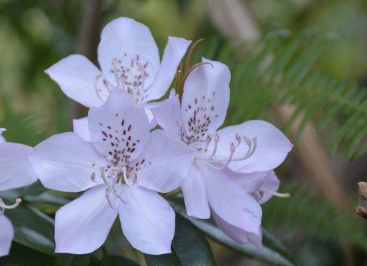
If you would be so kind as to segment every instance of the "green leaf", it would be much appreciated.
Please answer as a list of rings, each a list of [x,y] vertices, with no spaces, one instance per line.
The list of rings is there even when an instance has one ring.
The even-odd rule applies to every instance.
[[[215,266],[216,264],[211,249],[207,240],[203,234],[194,226],[187,220],[182,217],[177,215],[176,218],[176,227],[175,236],[173,240],[172,247],[172,254],[162,255],[159,256],[145,255],[146,261],[148,266]]]
[[[173,248],[181,262],[182,266],[216,266],[212,251],[206,238],[200,231],[187,220],[177,214],[176,219],[176,227],[175,236],[173,242]]]
[[[175,253],[174,251],[170,254],[168,254],[156,256],[152,255],[144,254],[145,259],[147,264],[147,266],[182,266],[182,265],[179,259]]]
[[[182,205],[182,200],[176,199],[171,200],[171,204],[177,213],[182,216],[188,220],[210,238],[219,243],[241,254],[254,259],[268,263],[271,265],[284,266],[294,266],[298,265],[293,257],[286,249],[282,244],[273,237],[270,237],[270,233],[265,231],[263,238],[264,250],[262,251],[259,250],[252,245],[248,244],[244,245],[239,244],[223,233],[220,229],[210,222],[206,220],[201,220],[192,218],[187,215],[185,209]],[[267,246],[269,243],[272,245]]]
[[[47,266],[53,266],[55,259],[54,257],[45,254],[16,243],[13,243],[10,252],[9,256],[4,257],[0,258],[0,266],[34,266],[38,265]]]
[[[101,263],[100,266],[139,266],[138,264],[128,259],[117,256],[108,256],[104,258]]]
[[[14,241],[35,250],[48,254],[53,255],[55,247],[54,242],[54,221],[50,218],[35,208],[25,203],[23,203],[16,208],[12,210],[6,211],[5,215],[10,219],[13,224],[15,230],[15,234]]]
[[[54,266],[96,266],[99,264],[97,260],[95,258],[88,254],[86,255],[76,255],[68,254],[64,254],[62,255],[58,255],[55,263]]]

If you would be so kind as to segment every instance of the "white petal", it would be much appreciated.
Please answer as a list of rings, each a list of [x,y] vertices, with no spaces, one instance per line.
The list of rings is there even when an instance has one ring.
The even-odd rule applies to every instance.
[[[157,122],[164,130],[168,136],[172,138],[177,140],[181,140],[181,129],[184,130],[182,120],[181,114],[180,103],[178,97],[174,91],[172,91],[168,100],[163,101],[157,106],[151,109],[154,115]]]
[[[165,193],[169,192],[179,187],[187,176],[188,173],[193,161],[196,152],[180,141],[172,140],[165,134],[163,130],[156,130],[151,133],[150,140],[148,145],[141,156],[131,164],[139,167],[137,179],[137,185],[160,192]]]
[[[124,160],[124,155],[129,162],[136,159],[141,153],[149,142],[149,135],[150,131],[148,118],[143,108],[138,108],[132,104],[127,93],[121,89],[117,88],[111,91],[110,95],[105,104],[100,107],[91,108],[88,117],[90,133],[94,145],[105,157],[111,161],[120,161]]]
[[[149,87],[147,92],[148,96],[147,101],[154,100],[161,98],[166,93],[170,86],[176,74],[177,69],[191,42],[182,38],[173,37],[169,37],[168,42],[166,46],[160,68],[154,80],[153,84]]]
[[[236,148],[234,159],[228,166],[233,170],[244,173],[261,172],[272,170],[279,166],[285,159],[287,155],[291,150],[293,146],[286,136],[274,126],[267,122],[259,120],[254,120],[252,121],[248,121],[242,124],[234,126],[230,126],[218,131],[220,137],[215,158],[225,161],[230,157],[230,149],[231,143],[237,144],[236,135],[237,134],[242,137],[241,145]],[[248,150],[248,146],[243,138],[244,136],[250,139],[256,138],[257,144],[256,150],[252,156],[244,161],[240,158],[244,158]],[[208,156],[213,148],[213,144],[211,144],[208,149]]]
[[[262,233],[261,229],[257,234],[251,233],[249,233],[241,229],[226,222],[219,216],[213,211],[212,213],[215,221],[217,225],[224,233],[237,242],[241,244],[245,244],[249,242],[259,249],[263,249],[262,240]]]
[[[58,83],[62,90],[67,96],[83,105],[87,107],[100,106],[108,96],[108,91],[103,87],[98,87],[101,89],[97,96],[95,84],[97,76],[101,75],[100,70],[89,61],[86,57],[79,55],[70,55],[49,68],[45,71],[52,79]]]
[[[230,224],[248,232],[254,233],[258,233],[261,223],[262,211],[260,206],[256,200],[235,183],[227,173],[221,170],[215,168],[209,164],[201,163],[199,168],[204,178],[210,207],[225,221]]]
[[[265,177],[264,181],[260,189],[265,189],[269,191],[276,192],[279,188],[280,184],[280,180],[277,177],[274,171],[269,171]],[[266,192],[264,192],[263,195],[259,201],[260,204],[262,204],[268,201],[273,195],[273,194]]]
[[[157,255],[162,254],[171,253],[171,245],[175,229],[175,214],[173,210],[166,200],[162,198],[159,194],[153,191],[135,185],[133,186],[124,186],[121,195],[126,202],[126,203],[120,205],[120,218],[124,234],[133,247],[147,254]]]
[[[219,215],[214,212],[216,211],[212,211],[212,214],[215,221],[218,227],[219,228],[228,236],[237,242],[241,244],[246,244],[248,241],[248,235],[246,231],[242,230],[239,228],[228,223],[222,219]]]
[[[129,18],[121,17],[112,21],[104,27],[101,36],[101,41],[98,48],[98,59],[103,73],[107,76],[110,81],[115,81],[115,75],[110,71],[114,70],[113,61],[115,58],[119,60],[119,68],[123,67],[130,70],[125,73],[129,82],[133,82],[136,74],[140,75],[138,64],[146,68],[143,69],[150,75],[145,80],[145,89],[153,82],[159,68],[160,62],[158,49],[150,30],[144,25]]]
[[[26,154],[32,151],[33,148],[25,145],[14,143],[5,142],[0,144],[0,191],[5,190],[22,187],[29,185],[33,183],[37,180],[37,176],[35,172],[34,172]]]
[[[241,187],[246,193],[251,194],[252,194],[258,191],[263,185],[269,173],[269,172],[244,173],[238,173],[226,168],[224,170],[231,178],[235,183]]]
[[[204,181],[201,172],[197,169],[195,165],[193,165],[186,179],[182,185],[182,190],[184,195],[184,199],[187,212],[188,215],[197,218],[202,219],[206,219],[210,218],[210,210]]]
[[[85,141],[74,133],[64,133],[53,136],[36,146],[33,152],[29,154],[29,158],[32,165],[40,180],[45,187],[61,191],[73,192],[77,192],[85,190],[98,184],[91,179],[92,174],[96,173],[97,177],[100,172],[100,167],[105,167],[108,163],[104,157],[95,149],[91,143]]]
[[[118,215],[118,209],[115,210],[110,207],[105,196],[105,192],[106,186],[100,185],[85,192],[82,196],[59,209],[56,214],[55,223],[55,229],[56,253],[87,254],[92,252],[99,248],[105,241],[112,226]],[[112,204],[116,204],[116,198],[111,197]]]
[[[227,66],[219,62],[206,60],[202,61],[212,64],[198,67],[194,70],[189,75],[184,85],[184,91],[182,101],[182,114],[185,128],[189,135],[195,136],[201,140],[206,140],[206,133],[213,134],[224,121],[229,102],[229,94],[230,72]]]
[[[14,230],[12,225],[9,219],[7,218],[2,214],[0,214],[0,257],[8,255],[10,250],[12,239],[13,241],[14,235]]]
[[[88,122],[88,118],[86,117],[79,119],[73,119],[73,131],[84,140],[90,142],[91,140],[91,139]]]

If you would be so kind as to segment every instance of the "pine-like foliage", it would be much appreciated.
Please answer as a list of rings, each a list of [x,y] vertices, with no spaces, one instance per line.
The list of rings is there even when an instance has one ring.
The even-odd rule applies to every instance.
[[[228,65],[232,72],[231,93],[231,107],[227,120],[227,124],[241,123],[245,120],[266,118],[274,106],[286,103],[290,103],[296,108],[285,131],[289,132],[290,126],[298,119],[302,120],[298,131],[297,138],[301,135],[304,128],[311,119],[315,122],[317,129],[321,130],[333,120],[339,123],[339,129],[333,132],[331,147],[331,152],[335,152],[341,143],[345,144],[347,153],[350,158],[358,156],[367,152],[367,145],[362,145],[361,141],[367,132],[367,94],[365,89],[352,82],[345,80],[340,80],[326,73],[322,73],[315,68],[315,64],[324,50],[329,47],[335,38],[335,34],[329,34],[325,36],[319,36],[309,29],[299,34],[288,36],[281,34],[271,34],[253,43],[244,45],[238,45],[217,39],[208,39],[205,44],[205,50],[197,54],[203,54],[208,58],[218,60]]]
[[[338,210],[330,206],[328,202],[320,196],[299,184],[298,182],[281,186],[283,191],[291,192],[292,197],[288,200],[274,198],[263,205],[264,218],[263,216],[263,226],[268,229],[283,232],[297,234],[298,237],[307,236],[319,241],[328,241],[335,243],[343,244],[348,243],[358,247],[365,252],[367,251],[367,244],[366,240],[367,236],[364,220],[355,214],[352,209],[350,212]]]

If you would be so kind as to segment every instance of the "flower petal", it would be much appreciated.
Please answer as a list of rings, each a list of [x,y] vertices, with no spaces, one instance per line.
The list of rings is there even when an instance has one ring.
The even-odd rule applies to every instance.
[[[229,168],[236,171],[244,173],[261,172],[272,170],[279,166],[285,159],[287,155],[291,150],[293,146],[286,136],[274,126],[267,122],[259,120],[255,120],[251,121],[248,121],[242,124],[234,126],[230,126],[218,131],[220,138],[218,145],[216,154],[214,158],[226,161],[230,155],[230,149],[231,143],[237,145],[236,134],[242,137],[241,144],[236,148],[233,159],[236,159],[229,164]],[[241,161],[241,158],[244,158],[248,150],[248,146],[243,138],[244,137],[251,139],[256,138],[257,144],[256,149],[253,155],[247,159]],[[213,149],[213,143],[211,143],[208,148],[208,157]]]
[[[33,148],[25,145],[14,143],[5,142],[0,144],[0,191],[17,188],[29,185],[33,183],[37,180],[37,176],[32,167],[28,159],[26,154],[32,151]]]
[[[189,135],[192,135],[200,139],[206,139],[206,134],[213,134],[224,121],[229,102],[229,94],[230,72],[227,66],[219,62],[202,59],[204,63],[210,63],[210,65],[201,66],[192,71],[187,78],[184,85],[184,91],[182,101],[182,115],[184,123],[184,126]]]
[[[131,164],[136,165],[139,169],[137,175],[137,185],[160,192],[165,193],[169,192],[179,187],[186,178],[194,159],[196,152],[180,141],[173,140],[166,135],[163,130],[154,130],[151,134],[149,143],[141,156]]]
[[[173,90],[170,95],[169,99],[161,102],[161,104],[151,109],[154,115],[157,122],[164,130],[168,136],[172,138],[177,140],[181,140],[181,134],[183,129],[184,131],[182,120],[180,107],[180,103],[178,97]]]
[[[67,96],[83,105],[87,107],[100,106],[108,96],[108,90],[102,88],[97,96],[96,90],[96,86],[95,84],[97,76],[101,75],[101,71],[95,66],[85,57],[81,55],[70,55],[49,68],[45,71],[54,81],[58,83],[62,90]]]
[[[218,169],[207,163],[201,163],[199,168],[204,178],[207,193],[210,206],[223,220],[230,224],[248,232],[254,233],[258,233],[260,228],[262,213],[261,207],[255,199],[247,193],[231,179],[230,173]]]
[[[204,181],[201,173],[194,164],[191,168],[189,173],[186,179],[182,185],[182,190],[184,195],[184,199],[187,212],[189,216],[201,219],[210,219],[210,210],[206,190]]]
[[[117,209],[115,210],[110,207],[105,196],[105,192],[106,186],[100,185],[89,190],[80,197],[59,209],[56,214],[55,223],[55,229],[56,253],[85,254],[91,253],[100,247],[104,243],[113,224],[117,217],[118,213]],[[112,204],[116,204],[116,198],[111,197]]]
[[[279,188],[280,184],[280,180],[277,177],[274,171],[269,171],[265,177],[264,181],[260,189],[264,189],[269,191],[276,192]],[[273,194],[266,192],[264,192],[262,197],[260,198],[259,203],[262,204],[268,201],[273,195]]]
[[[100,107],[91,108],[88,117],[90,133],[94,146],[110,161],[119,160],[117,161],[127,160],[131,161],[137,158],[142,152],[148,143],[150,130],[148,118],[143,108],[138,108],[132,104],[127,93],[121,89],[117,88],[111,91],[110,95],[105,104]]]
[[[148,89],[146,102],[147,101],[159,99],[166,93],[170,86],[175,76],[177,69],[191,42],[182,38],[174,37],[169,37],[168,42],[165,49],[162,60],[161,65],[152,85]]]
[[[129,18],[121,17],[112,21],[105,26],[101,35],[101,40],[98,49],[98,59],[102,70],[104,74],[111,82],[115,82],[114,70],[113,62],[114,58],[119,60],[118,67],[126,69],[125,76],[129,82],[133,80],[136,74],[141,75],[139,69],[143,68],[148,75],[144,82],[146,89],[153,81],[159,68],[160,61],[158,48],[150,31],[146,26]]]
[[[126,202],[126,203],[120,205],[120,218],[122,227],[124,234],[133,247],[147,254],[157,255],[162,254],[171,253],[171,245],[175,229],[175,214],[173,210],[166,200],[161,197],[158,193],[135,185],[132,186],[124,186],[121,195]]]
[[[14,230],[12,225],[9,219],[4,216],[6,215],[0,215],[0,257],[8,255],[10,250],[11,244],[14,237]]]
[[[212,214],[215,221],[218,227],[227,235],[235,241],[241,244],[245,244],[249,242],[253,244],[256,247],[261,250],[263,249],[262,240],[262,233],[261,229],[257,234],[251,233],[249,233],[241,229],[226,222],[219,216],[213,211],[212,210]]]
[[[34,151],[29,154],[29,159],[40,180],[45,187],[61,191],[72,192],[77,192],[85,190],[99,184],[96,182],[92,181],[91,177],[94,172],[98,175],[101,166],[105,167],[108,163],[104,157],[95,149],[91,143],[85,141],[74,133],[64,133],[53,136],[39,144],[34,149]]]
[[[86,117],[79,119],[73,119],[73,131],[84,140],[90,142],[91,142],[91,138],[89,128],[88,122],[88,118]]]
[[[231,177],[231,178],[235,183],[241,187],[246,193],[251,194],[256,193],[263,185],[269,173],[270,172],[266,172],[246,173],[237,173],[227,168],[223,170]]]

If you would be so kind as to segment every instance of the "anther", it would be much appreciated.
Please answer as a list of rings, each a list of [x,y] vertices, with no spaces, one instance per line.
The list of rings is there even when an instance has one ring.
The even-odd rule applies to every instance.
[[[241,139],[242,139],[240,135],[238,134],[240,133],[236,133],[235,135],[237,142],[236,148],[237,147],[241,144]]]
[[[206,144],[205,149],[207,149],[212,140],[212,136],[210,135],[208,135],[206,139]]]
[[[116,58],[113,59],[114,74],[116,82],[118,86],[118,87],[122,88],[120,82],[120,80],[118,76],[118,66],[119,60]]]
[[[214,137],[214,146],[213,151],[210,157],[209,157],[210,159],[214,157],[216,153],[219,140],[220,140],[220,136],[217,132]]]
[[[235,147],[234,143],[231,143],[230,148],[230,155],[226,163],[222,168],[223,168],[227,167],[232,160],[233,156],[235,152]]]

